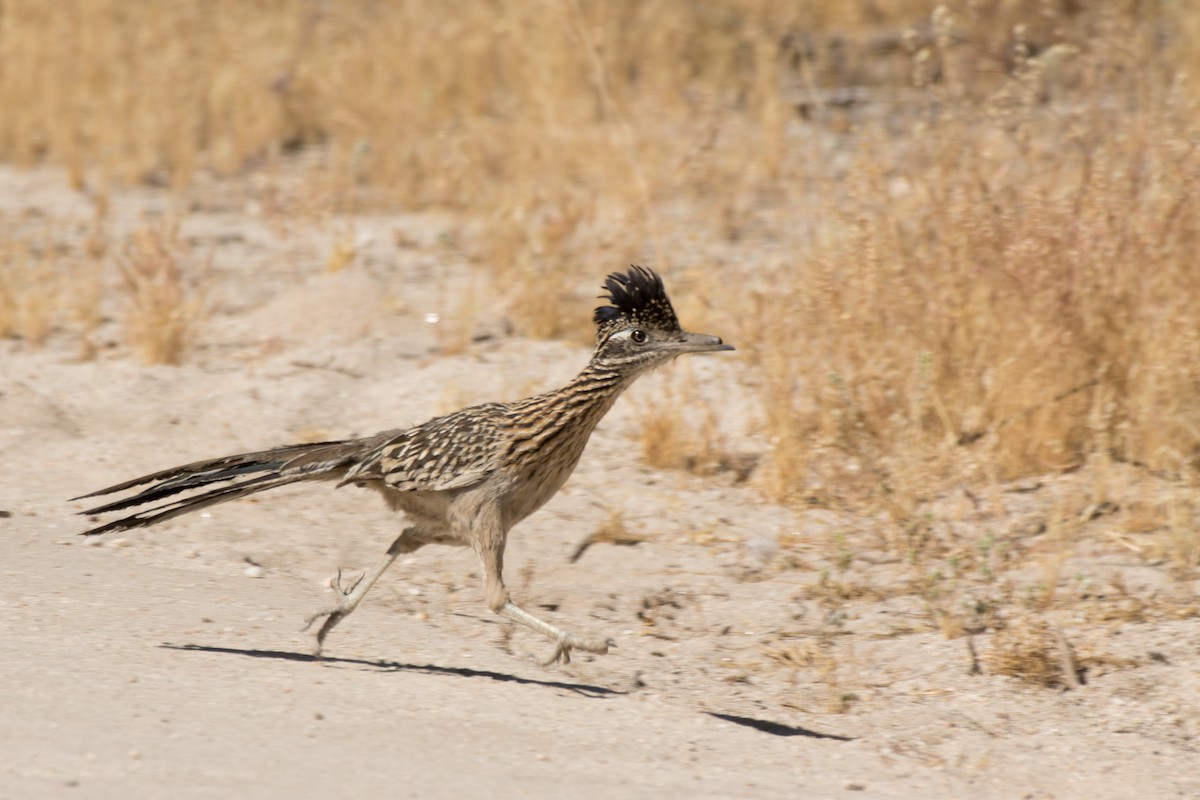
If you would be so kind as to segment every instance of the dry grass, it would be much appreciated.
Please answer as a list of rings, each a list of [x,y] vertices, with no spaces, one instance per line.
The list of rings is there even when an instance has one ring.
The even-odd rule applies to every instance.
[[[9,231],[0,241],[0,335],[20,337],[38,345],[44,341],[54,320],[53,308],[56,294],[55,277],[47,254],[37,254],[29,241],[16,238]]]
[[[127,303],[123,326],[124,340],[149,364],[178,364],[195,333],[195,327],[204,315],[203,298],[194,286],[195,276],[188,274],[188,249],[179,235],[178,223],[169,219],[141,226],[133,232],[116,258]]]
[[[873,496],[903,530],[913,527],[919,505],[955,481],[983,484],[1027,474],[1073,469],[1096,457],[1134,462],[1177,477],[1190,470],[1197,445],[1198,407],[1189,386],[1200,340],[1190,310],[1200,298],[1189,255],[1197,236],[1195,110],[1142,27],[1109,20],[1107,37],[1017,58],[1009,74],[987,90],[942,78],[901,114],[899,136],[865,123],[846,155],[840,187],[825,194],[824,224],[816,226],[802,256],[773,270],[774,289],[756,293],[747,337],[763,342],[756,359],[766,379],[766,423],[778,445],[767,488],[780,500],[831,502]],[[933,46],[929,59],[952,64],[961,46]]]
[[[1183,577],[1200,567],[1200,511],[1193,500],[1200,435],[1197,243],[1200,239],[1198,111],[1200,10],[1187,3],[1046,0],[856,3],[605,1],[396,4],[218,0],[147,5],[134,14],[119,0],[61,4],[14,0],[0,12],[0,159],[61,164],[101,201],[115,183],[150,182],[186,199],[199,177],[253,175],[264,218],[283,237],[297,221],[382,207],[449,209],[462,215],[462,245],[507,292],[509,317],[528,336],[575,336],[598,275],[635,261],[667,272],[683,319],[732,340],[755,403],[746,439],[766,443],[752,480],[774,501],[878,511],[888,519],[880,541],[919,572],[935,622],[951,635],[989,624],[961,594],[964,574],[985,585],[1022,564],[1039,571],[1034,609],[1055,605],[1067,555],[1092,531],[1063,509],[1048,517],[1045,545],[1022,551],[1023,536],[995,536],[1010,550],[983,549],[928,512],[930,500],[953,487],[978,490],[1019,476],[1091,469],[1090,505],[1107,501],[1109,466],[1130,463],[1167,481],[1163,496],[1123,512],[1127,533],[1113,545],[1170,562]],[[95,330],[105,264],[120,263],[125,341],[154,362],[180,359],[204,313],[194,296],[193,258],[167,225],[108,243],[100,210],[87,242],[64,256],[43,245],[58,235],[0,229],[0,333],[37,344],[57,329]],[[712,408],[696,404],[686,371],[662,382],[671,399],[642,412],[640,440],[650,464],[709,474],[737,466]],[[351,226],[337,229],[325,267],[343,270],[359,256]],[[443,343],[449,353],[470,346],[465,328]],[[64,274],[78,274],[86,291],[64,294]]]
[[[1050,688],[1062,687],[1076,689],[1087,681],[1109,672],[1136,667],[1140,663],[1137,659],[1112,656],[1090,642],[1077,648],[1064,631],[1045,619],[1031,615],[1022,615],[1001,628],[992,636],[990,647],[983,657],[983,665],[989,673],[1011,676],[1035,685]]]
[[[65,331],[78,338],[81,358],[91,358],[95,348],[92,336],[102,321],[101,301],[103,270],[97,260],[99,253],[89,248],[95,232],[80,222],[25,215],[10,217],[0,216],[0,336],[17,338],[38,346],[56,332]],[[86,236],[82,248],[72,248],[62,242]]]
[[[1068,654],[1069,644],[1064,651],[1063,639],[1045,620],[1030,616],[1023,616],[993,635],[990,648],[983,658],[985,667],[990,673],[1014,676],[1031,683],[1051,687],[1068,684],[1072,681],[1071,671],[1075,668],[1073,654]],[[1078,682],[1079,677],[1075,674],[1073,681]]]
[[[725,437],[719,429],[715,409],[709,406],[691,407],[691,399],[699,395],[696,379],[685,364],[680,364],[669,374],[657,375],[643,382],[647,385],[638,387],[637,398],[645,398],[644,402],[635,402],[638,425],[638,436],[646,463],[655,468],[684,470],[695,474],[710,475],[720,471],[735,471],[739,468],[738,460],[731,452]]]
[[[576,547],[568,561],[573,563],[579,560],[594,544],[610,544],[620,546],[636,546],[648,540],[645,534],[628,531],[623,515],[620,511],[610,510],[608,519],[598,528],[582,540]]]

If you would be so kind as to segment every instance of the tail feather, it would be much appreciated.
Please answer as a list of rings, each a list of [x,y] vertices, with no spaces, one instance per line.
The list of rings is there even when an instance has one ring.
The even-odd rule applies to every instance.
[[[139,477],[71,499],[78,500],[120,492],[147,483],[163,483],[176,479],[186,480],[205,473],[242,468],[253,469],[271,463],[283,464],[318,450],[342,449],[361,440],[340,441],[293,445],[255,452],[239,454],[189,463]]]
[[[201,495],[179,499],[160,505],[85,531],[82,535],[90,536],[148,526],[213,505],[247,495],[293,482],[301,479],[292,477],[282,478],[265,475],[245,482],[212,490]]]
[[[85,531],[88,536],[152,525],[209,506],[298,481],[340,478],[363,454],[371,440],[347,440],[297,445],[195,462],[133,479],[74,499],[82,499],[110,494],[141,486],[147,487],[135,495],[96,506],[79,513],[86,515],[102,514],[152,504],[186,491],[204,489],[201,493],[166,501],[128,516]]]

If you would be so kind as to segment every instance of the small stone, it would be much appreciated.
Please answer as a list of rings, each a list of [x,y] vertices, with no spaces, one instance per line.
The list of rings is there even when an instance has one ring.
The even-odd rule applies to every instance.
[[[244,569],[244,575],[251,578],[261,578],[264,571],[262,567],[257,565],[250,565]]]
[[[764,565],[769,564],[779,553],[780,548],[777,542],[771,539],[763,537],[755,537],[745,542],[745,548],[750,556]]]
[[[111,546],[115,548],[127,548],[132,546],[132,540],[125,538],[119,538],[112,541]]]

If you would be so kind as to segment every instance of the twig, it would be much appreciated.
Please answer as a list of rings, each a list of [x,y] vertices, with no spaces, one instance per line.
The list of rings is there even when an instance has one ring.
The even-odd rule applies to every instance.
[[[974,634],[968,630],[965,637],[966,643],[970,657],[970,668],[968,672],[969,675],[977,675],[982,674],[982,669],[979,660],[977,651],[974,640]]]
[[[1064,634],[1058,626],[1054,624],[1053,629],[1058,644],[1061,667],[1069,689],[1079,689],[1082,685],[1078,673],[1075,661],[1072,655],[1070,646]]]
[[[957,443],[961,446],[973,444],[991,433],[996,432],[1013,422],[1027,417],[1039,410],[1049,405],[1060,402],[1078,393],[1097,386],[1100,382],[1100,378],[1096,377],[1079,385],[1063,391],[1055,395],[1046,401],[1031,405],[999,421],[992,426],[980,430],[962,433],[958,438]]]

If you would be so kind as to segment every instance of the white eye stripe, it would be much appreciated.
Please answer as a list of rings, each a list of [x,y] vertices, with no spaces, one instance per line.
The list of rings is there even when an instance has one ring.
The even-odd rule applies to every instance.
[[[640,346],[647,344],[650,340],[650,335],[645,329],[637,328],[630,328],[613,333],[607,341],[614,343],[632,343]]]

